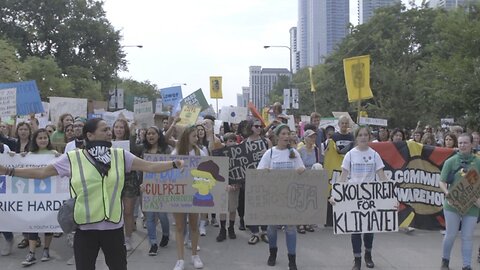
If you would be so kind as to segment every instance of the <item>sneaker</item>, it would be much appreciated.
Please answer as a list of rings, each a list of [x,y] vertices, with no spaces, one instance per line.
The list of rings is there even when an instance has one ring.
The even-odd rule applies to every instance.
[[[152,244],[148,254],[150,256],[156,256],[158,253],[158,246],[157,244],[153,244],[153,246]]]
[[[211,221],[211,225],[214,227],[219,227],[219,224],[217,220],[215,219],[217,218],[212,218]]]
[[[12,249],[14,242],[13,244],[13,239],[9,241],[4,241],[1,251],[1,256],[7,256],[11,254]]]
[[[131,238],[125,238],[125,245],[124,243],[127,252],[132,250],[133,249],[132,246],[131,242]]]
[[[188,240],[186,244],[186,245],[188,249],[192,249],[192,244],[191,240]],[[200,247],[197,243],[197,251],[200,251]]]
[[[43,252],[41,260],[43,262],[49,261],[50,259],[49,250],[48,248],[45,248],[44,247]]]
[[[169,240],[169,236],[162,236],[162,238],[159,245],[161,247],[166,247],[168,244]]]
[[[67,265],[75,265],[75,257],[73,256],[67,261]]]
[[[28,266],[32,265],[37,262],[36,261],[35,254],[30,252],[29,252],[26,257],[24,261],[23,261],[20,263],[24,266]]]
[[[177,260],[177,261],[173,270],[184,270],[184,260]]]
[[[199,233],[200,231],[200,236],[206,236],[206,230],[205,225],[206,227],[206,221],[202,220],[201,222],[200,220]]]
[[[192,255],[192,264],[193,264],[195,269],[202,269],[204,267],[203,263],[200,258],[199,255]]]

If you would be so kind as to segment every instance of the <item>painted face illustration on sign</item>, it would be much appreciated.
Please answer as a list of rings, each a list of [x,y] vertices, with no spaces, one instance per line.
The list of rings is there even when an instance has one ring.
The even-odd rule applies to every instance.
[[[193,182],[192,187],[197,190],[193,198],[193,206],[214,207],[214,199],[210,191],[215,186],[217,181],[224,182],[225,178],[219,174],[219,166],[211,160],[203,162],[198,165],[197,169],[191,171],[191,175],[195,178]]]

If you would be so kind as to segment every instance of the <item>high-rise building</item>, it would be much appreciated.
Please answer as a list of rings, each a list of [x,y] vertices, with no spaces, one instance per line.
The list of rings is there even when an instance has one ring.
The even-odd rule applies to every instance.
[[[290,73],[288,69],[282,68],[263,68],[260,66],[249,66],[249,86],[250,96],[249,100],[253,102],[257,109],[262,108],[269,104],[269,95],[271,91],[277,82],[280,76],[285,76],[290,77]]]
[[[297,47],[298,43],[297,38],[297,27],[293,27],[289,30],[290,36],[290,42],[292,65],[292,72],[295,73],[300,69],[300,54]]]
[[[374,11],[378,8],[393,5],[402,1],[400,0],[359,0],[358,3],[358,23],[361,24],[368,22],[369,19],[374,15]]]
[[[237,107],[247,107],[250,99],[249,93],[250,95],[250,88],[248,87],[242,87],[242,92],[241,94],[237,94]]]
[[[349,16],[349,0],[299,0],[298,11],[297,40],[298,44],[297,48],[300,53],[300,68],[317,65],[323,62],[324,58],[334,50],[336,45],[348,34]]]
[[[428,6],[434,8],[439,7],[447,9],[453,9],[463,5],[467,3],[469,1],[467,0],[430,0],[428,4]]]

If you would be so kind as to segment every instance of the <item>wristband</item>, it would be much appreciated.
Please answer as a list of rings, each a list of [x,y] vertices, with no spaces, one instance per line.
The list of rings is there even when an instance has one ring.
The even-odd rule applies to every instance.
[[[172,165],[174,169],[178,169],[178,168],[175,161],[172,161]]]

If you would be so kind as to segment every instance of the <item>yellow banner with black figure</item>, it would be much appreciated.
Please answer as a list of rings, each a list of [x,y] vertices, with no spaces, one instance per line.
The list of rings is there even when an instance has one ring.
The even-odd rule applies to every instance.
[[[361,100],[368,99],[373,97],[372,91],[370,87],[370,58],[370,55],[361,56],[343,59],[344,69],[344,74],[348,97],[349,102],[353,102]]]
[[[221,99],[223,98],[222,89],[222,77],[220,76],[211,76],[210,79],[210,98],[215,99]]]

